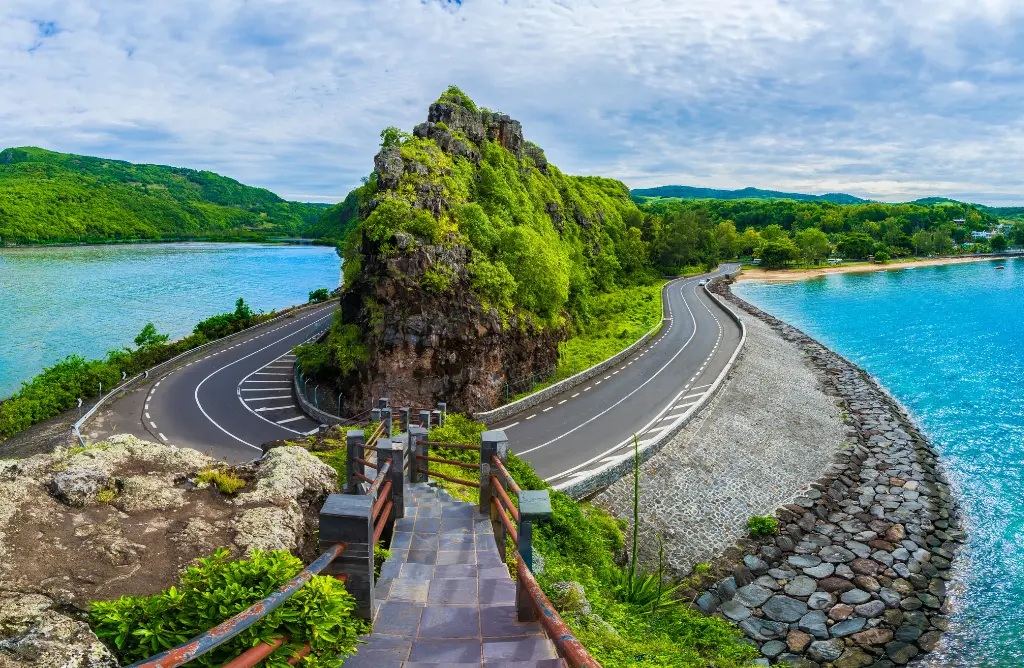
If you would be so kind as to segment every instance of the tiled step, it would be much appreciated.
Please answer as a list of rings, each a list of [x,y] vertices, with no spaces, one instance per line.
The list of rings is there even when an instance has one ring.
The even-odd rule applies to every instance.
[[[378,603],[373,632],[355,655],[345,661],[346,668],[411,668],[479,666],[513,668],[559,668],[565,665],[538,622],[523,623],[516,620],[514,584],[494,542],[490,521],[478,514],[474,505],[459,501],[429,485],[415,484],[406,487],[406,516],[397,521],[391,549],[393,555],[384,565],[375,591]]]

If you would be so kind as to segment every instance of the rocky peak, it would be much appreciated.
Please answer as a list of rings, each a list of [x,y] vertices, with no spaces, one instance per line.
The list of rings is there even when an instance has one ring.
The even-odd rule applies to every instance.
[[[417,125],[414,131],[415,136],[435,138],[442,150],[455,154],[465,154],[450,150],[444,145],[453,141],[452,132],[462,132],[470,142],[479,143],[486,139],[497,143],[517,156],[521,158],[524,141],[521,123],[507,115],[499,112],[475,111],[453,103],[443,102],[435,102],[429,107],[427,123]],[[438,138],[444,139],[444,144]]]

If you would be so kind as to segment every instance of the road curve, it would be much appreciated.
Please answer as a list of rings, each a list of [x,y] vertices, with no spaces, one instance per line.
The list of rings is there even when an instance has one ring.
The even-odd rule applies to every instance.
[[[663,305],[665,324],[657,336],[631,356],[603,374],[553,397],[541,404],[491,426],[506,431],[512,450],[530,462],[541,477],[557,486],[574,480],[631,450],[633,433],[642,441],[654,438],[706,392],[728,362],[741,337],[740,329],[715,302],[709,299],[699,284],[701,280],[733,271],[736,265],[724,265],[712,273],[674,281],[667,286]]]
[[[293,347],[316,337],[329,327],[336,303],[307,310],[299,316],[255,329],[251,335],[234,341],[159,378],[148,386],[140,417],[144,428],[156,441],[197,449],[234,463],[261,457],[260,445],[269,440],[293,438],[317,429],[319,424],[302,413],[297,404],[293,387]]]

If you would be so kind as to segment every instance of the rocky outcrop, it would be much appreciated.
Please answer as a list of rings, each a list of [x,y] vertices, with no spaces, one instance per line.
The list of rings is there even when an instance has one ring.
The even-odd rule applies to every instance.
[[[311,560],[317,551],[318,512],[327,495],[336,491],[336,472],[300,447],[274,448],[260,460],[233,470],[247,484],[237,495],[227,496],[194,481],[200,472],[219,463],[198,451],[142,441],[122,434],[86,449],[62,450],[15,461],[0,461],[0,667],[13,662],[49,666],[102,666],[114,664],[81,620],[89,601],[155,593],[177,582],[179,572],[195,559],[207,556],[223,545],[240,557],[253,549],[285,549]]]
[[[847,415],[847,437],[857,444],[841,453],[830,469],[797,498],[777,510],[780,533],[760,541],[740,541],[729,573],[719,564],[719,578],[695,599],[703,611],[733,620],[762,653],[761,664],[845,668],[904,665],[918,655],[933,650],[949,622],[948,584],[953,578],[951,563],[965,536],[936,453],[901,406],[860,369],[796,329],[725,292],[740,307],[766,322],[783,337],[798,344],[834,391]]]
[[[469,287],[470,248],[461,245],[449,246],[421,246],[413,252],[388,256],[374,255],[368,247],[360,280],[341,297],[344,321],[359,324],[366,334],[372,359],[359,371],[358,382],[346,383],[346,403],[351,406],[368,405],[381,396],[388,396],[394,405],[431,407],[445,400],[453,410],[475,411],[493,408],[505,395],[505,383],[510,379],[528,378],[534,371],[555,366],[560,332],[535,327],[531,321],[515,314],[504,320],[496,309],[485,307]],[[445,271],[450,285],[442,293],[423,289],[421,282],[428,271]]]

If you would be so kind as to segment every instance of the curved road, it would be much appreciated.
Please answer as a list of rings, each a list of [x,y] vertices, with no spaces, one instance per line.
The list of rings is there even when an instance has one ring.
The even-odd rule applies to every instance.
[[[641,442],[655,438],[707,392],[734,352],[740,340],[741,330],[705,293],[700,284],[702,280],[734,271],[738,265],[724,265],[712,273],[671,282],[665,289],[664,311],[665,325],[654,339],[616,367],[511,418],[494,424],[492,428],[505,430],[512,450],[529,461],[541,477],[556,486],[568,483],[592,470],[632,452],[634,432]]]
[[[705,394],[737,347],[741,331],[700,288],[699,280],[732,271],[736,265],[726,265],[711,274],[673,281],[666,288],[664,306],[665,326],[653,340],[613,369],[492,427],[506,430],[513,451],[530,461],[541,476],[558,486],[631,452],[634,431],[642,441],[654,438]],[[206,451],[234,463],[260,457],[262,442],[292,438],[315,431],[320,425],[299,411],[292,386],[292,347],[317,336],[329,326],[336,303],[305,310],[300,316],[271,323],[210,352],[128,394],[110,407],[107,427],[170,444]]]
[[[232,341],[147,384],[138,392],[116,402],[112,408],[117,414],[133,413],[137,425],[140,418],[145,438],[177,446],[194,448],[232,462],[243,462],[262,456],[261,444],[270,440],[294,438],[318,429],[319,424],[303,414],[297,405],[293,387],[293,347],[317,336],[329,327],[336,303],[307,310],[294,318],[285,319],[257,328],[249,335]]]

